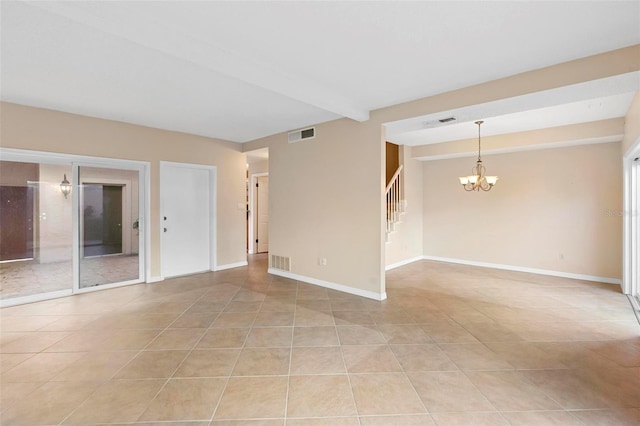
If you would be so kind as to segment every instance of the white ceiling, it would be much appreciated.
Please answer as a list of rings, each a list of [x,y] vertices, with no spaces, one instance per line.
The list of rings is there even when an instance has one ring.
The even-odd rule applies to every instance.
[[[241,142],[342,117],[364,121],[371,110],[626,46],[640,43],[640,1],[442,2],[268,2],[190,2],[60,1],[28,2],[1,1],[1,100]],[[616,100],[603,99],[608,105]]]

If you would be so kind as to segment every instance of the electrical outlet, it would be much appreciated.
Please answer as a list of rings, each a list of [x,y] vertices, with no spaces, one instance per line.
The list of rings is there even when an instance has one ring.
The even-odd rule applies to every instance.
[[[323,257],[321,258],[319,258],[319,265],[322,266],[326,266],[327,264],[327,259]]]

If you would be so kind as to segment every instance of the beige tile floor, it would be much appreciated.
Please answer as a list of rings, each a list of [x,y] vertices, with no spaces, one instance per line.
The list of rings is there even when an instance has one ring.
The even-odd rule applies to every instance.
[[[629,304],[616,286],[423,261],[387,273],[388,301],[377,302],[266,274],[265,256],[255,256],[248,267],[125,287],[1,310],[0,371],[1,425],[98,424],[198,425],[640,425],[640,328]]]
[[[9,299],[71,289],[73,282],[73,266],[71,261],[47,263],[26,262],[0,263],[0,299]],[[101,256],[82,259],[80,265],[80,288],[139,279],[139,259],[137,255],[116,255],[114,256]]]

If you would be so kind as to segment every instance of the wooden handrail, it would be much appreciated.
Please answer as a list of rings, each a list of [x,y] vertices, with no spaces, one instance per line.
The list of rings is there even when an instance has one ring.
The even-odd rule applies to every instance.
[[[386,191],[385,191],[387,194],[402,170],[403,169],[403,165],[400,165],[394,174],[388,185],[386,187]]]

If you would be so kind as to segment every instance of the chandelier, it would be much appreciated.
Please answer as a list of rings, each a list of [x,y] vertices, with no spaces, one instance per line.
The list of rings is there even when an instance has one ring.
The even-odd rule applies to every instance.
[[[483,121],[477,121],[474,123],[478,125],[478,158],[476,164],[472,169],[472,175],[459,177],[459,180],[466,192],[467,191],[481,191],[479,190],[487,191],[491,190],[498,180],[498,176],[485,176],[485,168],[481,159],[481,148],[480,127]]]

